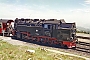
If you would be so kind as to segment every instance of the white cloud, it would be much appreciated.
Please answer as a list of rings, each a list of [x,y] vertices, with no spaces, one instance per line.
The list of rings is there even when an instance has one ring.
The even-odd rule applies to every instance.
[[[77,25],[82,26],[86,26],[86,24],[89,24],[90,20],[89,22],[90,18],[89,15],[90,17],[90,9],[89,8],[87,9],[76,9],[68,11],[62,10],[64,11],[61,10],[57,11],[59,10],[55,10],[47,9],[47,6],[36,6],[40,8],[37,10],[32,8],[34,7],[32,5],[31,8],[28,8],[28,6],[18,5],[12,5],[8,4],[10,5],[5,4],[1,3],[3,4],[0,4],[0,18],[8,18],[12,19],[19,18],[39,18],[44,19],[42,18],[47,19],[53,18],[58,19],[65,19],[66,22],[76,22]]]
[[[16,0],[16,3],[20,2],[20,0]]]
[[[90,0],[85,0],[86,5],[87,4],[90,4]]]
[[[29,17],[30,14],[33,10],[28,9],[27,6],[21,6],[23,5],[16,6],[18,5],[13,5],[3,4],[4,3],[0,4],[0,13],[1,11],[0,16],[2,18],[10,18],[23,17]]]
[[[19,6],[15,5],[10,5],[4,4],[0,4],[0,9],[1,7],[0,11],[1,13],[0,14],[1,18],[17,18],[15,17],[23,18],[21,17],[26,18],[30,18],[28,17],[35,18],[53,18],[51,17],[56,18],[57,18],[56,14],[57,16],[57,12],[54,10],[52,10],[45,8],[49,5],[43,6],[39,6],[35,5],[35,6],[39,8],[36,10],[35,8],[34,10],[32,6],[30,10],[30,8],[27,7],[29,6],[17,5]],[[39,10],[38,11],[38,9],[39,9]],[[45,9],[45,10],[44,11],[44,9]]]
[[[77,12],[86,13],[90,13],[90,8],[86,8],[88,9],[79,9],[69,10],[72,12]]]
[[[86,4],[78,3],[81,5],[85,7],[90,8],[90,6],[89,6]]]

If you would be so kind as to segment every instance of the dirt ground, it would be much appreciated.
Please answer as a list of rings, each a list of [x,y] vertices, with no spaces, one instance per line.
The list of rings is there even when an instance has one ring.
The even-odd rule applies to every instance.
[[[90,37],[90,34],[78,33],[75,35],[79,36]]]

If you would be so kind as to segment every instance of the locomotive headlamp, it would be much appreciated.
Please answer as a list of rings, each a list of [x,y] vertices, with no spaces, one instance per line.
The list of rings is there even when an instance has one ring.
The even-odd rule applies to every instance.
[[[35,31],[38,32],[38,30]]]

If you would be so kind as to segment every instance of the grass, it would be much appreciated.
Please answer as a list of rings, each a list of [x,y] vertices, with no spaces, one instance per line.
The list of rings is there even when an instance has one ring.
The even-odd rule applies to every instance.
[[[59,59],[66,60],[86,60],[81,58],[70,56],[64,55],[50,52],[48,51],[41,50],[41,48],[32,48],[25,46],[20,46],[12,45],[4,41],[0,40],[0,60],[30,60],[28,59],[35,60],[61,60]],[[30,49],[35,50],[35,54],[31,54],[26,52],[27,49]]]

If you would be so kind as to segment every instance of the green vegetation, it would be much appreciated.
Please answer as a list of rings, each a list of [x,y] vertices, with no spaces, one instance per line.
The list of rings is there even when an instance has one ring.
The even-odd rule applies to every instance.
[[[77,26],[77,32],[80,33],[90,34],[90,29],[88,28]]]
[[[90,32],[82,31],[77,31],[77,33],[81,33],[90,34]]]
[[[8,43],[1,40],[0,41],[0,60],[31,60],[29,59],[34,60],[61,60],[59,59],[66,60],[86,60],[81,58],[69,56],[55,53],[49,52],[50,51],[41,50],[41,48],[32,48],[25,46],[20,46],[12,45]],[[35,50],[35,53],[33,54],[28,53],[25,51],[29,49],[34,50]]]

